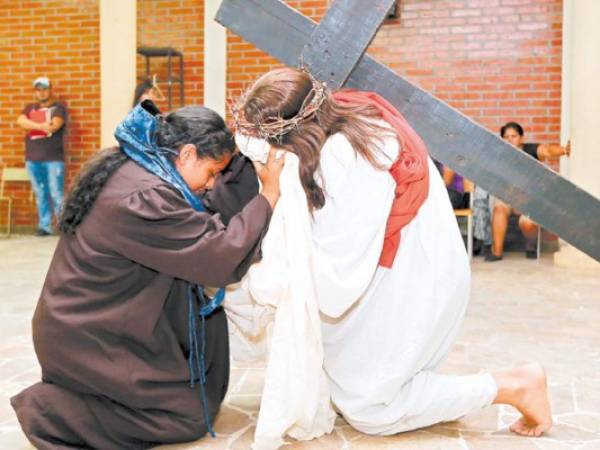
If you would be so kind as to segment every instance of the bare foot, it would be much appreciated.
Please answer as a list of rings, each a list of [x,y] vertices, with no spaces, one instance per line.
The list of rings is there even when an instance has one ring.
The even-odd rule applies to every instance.
[[[495,377],[499,388],[498,396],[494,403],[503,403],[512,405],[522,414],[521,418],[510,426],[511,431],[524,436],[538,437],[551,428],[552,424],[552,418],[547,389],[546,375],[542,366],[537,363],[531,363],[500,373]]]

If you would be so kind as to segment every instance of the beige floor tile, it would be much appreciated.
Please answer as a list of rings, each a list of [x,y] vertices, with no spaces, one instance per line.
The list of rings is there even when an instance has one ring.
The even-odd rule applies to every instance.
[[[464,444],[462,439],[458,439],[442,437],[434,434],[421,431],[416,431],[393,436],[382,437],[366,436],[361,439],[353,441],[349,444],[349,449],[354,450],[382,449],[397,450],[464,450]]]
[[[223,405],[220,410],[213,427],[215,432],[220,435],[229,435],[233,434],[237,431],[250,425],[251,424],[251,420],[248,414],[239,411],[228,405]]]
[[[494,407],[468,415],[460,420],[390,437],[367,436],[351,428],[341,417],[337,418],[335,432],[309,442],[291,441],[284,449],[321,449],[349,450],[358,449],[433,450],[600,450],[600,326],[600,274],[596,272],[556,268],[547,257],[539,261],[527,261],[521,255],[508,254],[504,261],[494,264],[483,263],[480,259],[474,259],[472,297],[459,338],[441,368],[444,373],[468,374],[483,368],[494,370],[532,359],[544,364],[549,375],[551,399],[557,424],[549,435],[538,440],[513,436],[506,427],[519,416],[509,407]],[[32,346],[30,322],[56,239],[16,238],[0,241],[0,335],[0,450],[31,450],[8,403],[8,398],[39,379],[40,373]],[[218,435],[216,439],[208,437],[189,443],[158,447],[165,450],[248,450],[252,442],[263,383],[263,362],[232,364],[229,395],[215,424]]]

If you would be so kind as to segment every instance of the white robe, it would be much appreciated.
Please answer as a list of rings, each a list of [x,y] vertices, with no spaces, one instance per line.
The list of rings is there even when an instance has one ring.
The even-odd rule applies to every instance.
[[[297,406],[294,391],[303,393],[302,399],[313,416],[312,422],[305,415],[293,434],[281,426],[278,432],[302,439],[309,439],[332,428],[330,410],[322,404],[327,394],[336,408],[353,427],[368,434],[392,434],[455,419],[490,404],[498,389],[488,373],[465,376],[438,375],[435,370],[454,342],[468,302],[470,278],[469,262],[444,185],[433,163],[429,161],[429,194],[417,215],[401,232],[400,246],[392,268],[378,267],[387,219],[393,199],[395,183],[388,172],[377,169],[357,154],[343,135],[337,134],[328,139],[322,150],[319,180],[326,194],[325,206],[315,212],[307,228],[301,226],[307,216],[306,202],[298,201],[300,182],[297,173],[297,157],[282,178],[282,193],[263,246],[264,260],[252,268],[242,285],[226,304],[232,318],[231,330],[235,342],[245,342],[246,350],[269,338],[269,333],[260,333],[270,324],[279,330],[278,351],[269,355],[263,395],[271,400],[261,405],[255,445],[260,439],[261,419],[278,422],[272,418],[283,415],[294,423],[292,408],[276,407],[277,403]],[[252,284],[285,287],[294,291],[305,285],[302,297],[295,296],[301,307],[286,306],[282,324],[278,328],[277,301],[255,289],[252,296],[240,294],[253,291]],[[398,155],[398,141],[390,136],[383,141],[379,161],[389,167]],[[282,443],[272,437],[278,427],[270,427],[270,434],[254,448],[275,448]],[[310,389],[309,382],[319,386],[321,367],[315,367],[321,358],[328,388]],[[287,269],[295,258],[310,267],[299,275]],[[302,367],[313,370],[311,375],[295,376],[292,384],[285,377]],[[321,330],[315,330],[313,313],[315,300],[320,313]],[[269,390],[281,388],[286,382],[292,393],[274,396]],[[299,225],[292,235],[285,235],[285,222]],[[281,250],[291,246],[306,249],[299,253]],[[295,359],[283,350],[285,345],[294,350]],[[294,185],[295,199],[287,195]],[[312,432],[305,427],[310,423],[314,428]],[[303,354],[305,361],[296,361]],[[279,256],[273,257],[275,247]]]

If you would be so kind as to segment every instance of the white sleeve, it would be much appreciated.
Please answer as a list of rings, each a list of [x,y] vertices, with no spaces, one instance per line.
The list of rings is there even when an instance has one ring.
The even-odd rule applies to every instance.
[[[349,141],[342,134],[336,134],[328,139],[322,150],[321,159],[321,172],[318,180],[325,191],[325,204],[322,209],[315,211],[312,225],[313,241],[314,274],[320,311],[329,317],[338,317],[345,313],[364,293],[375,273],[383,246],[386,223],[394,197],[395,183],[389,172],[374,167],[354,151]],[[383,143],[383,150],[389,161],[395,161],[398,151],[398,141],[394,138],[386,138]]]

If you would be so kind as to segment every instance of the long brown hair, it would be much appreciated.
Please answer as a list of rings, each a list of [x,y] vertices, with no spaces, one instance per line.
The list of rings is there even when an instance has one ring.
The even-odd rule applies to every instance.
[[[364,105],[352,105],[338,102],[328,92],[321,106],[314,116],[300,123],[293,129],[284,135],[267,140],[273,145],[289,151],[297,155],[300,161],[300,177],[311,210],[323,208],[325,201],[324,193],[315,180],[315,174],[320,168],[320,152],[328,137],[337,133],[344,134],[356,152],[377,168],[384,169],[376,160],[376,153],[383,133],[390,131],[374,123],[372,119],[381,119],[380,114],[375,107]],[[297,115],[303,104],[311,99],[306,97],[314,95],[313,84],[308,74],[301,70],[287,67],[271,71],[259,78],[248,93],[242,109],[246,121],[256,124],[267,122],[277,118],[290,119]]]

